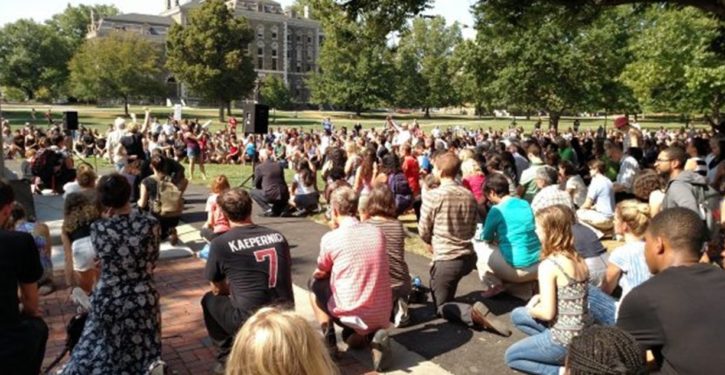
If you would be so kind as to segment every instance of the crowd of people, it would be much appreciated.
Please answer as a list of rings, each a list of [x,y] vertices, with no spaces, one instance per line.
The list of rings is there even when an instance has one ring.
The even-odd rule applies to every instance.
[[[201,300],[205,326],[219,352],[215,373],[239,374],[336,373],[337,325],[349,348],[370,348],[375,370],[389,369],[392,357],[390,328],[412,324],[408,306],[414,286],[405,257],[405,230],[400,215],[415,215],[418,234],[432,259],[428,284],[436,316],[510,337],[513,326],[527,336],[507,348],[503,361],[514,370],[534,374],[643,373],[653,369],[668,373],[717,373],[724,365],[717,345],[725,333],[717,318],[725,309],[725,285],[722,206],[725,189],[725,133],[720,129],[643,129],[626,116],[617,118],[611,129],[524,132],[520,127],[503,130],[436,127],[427,132],[418,123],[398,124],[389,116],[379,128],[336,128],[328,118],[321,129],[276,128],[263,135],[238,136],[235,120],[213,133],[208,123],[187,120],[158,123],[147,110],[143,121],[117,119],[105,137],[84,128],[72,136],[57,128],[2,128],[11,141],[3,145],[10,156],[27,155],[22,172],[40,191],[47,189],[66,194],[62,237],[66,258],[65,279],[92,297],[84,332],[61,373],[143,373],[160,359],[160,302],[152,278],[161,240],[177,241],[175,229],[183,208],[183,194],[197,167],[205,180],[205,163],[251,163],[255,171],[251,189],[233,188],[226,176],[212,176],[202,235],[209,243],[205,276],[212,288]],[[0,242],[14,243],[13,253],[3,248],[0,258],[4,271],[3,341],[23,335],[22,346],[0,342],[1,358],[34,358],[13,364],[19,373],[38,373],[48,332],[38,309],[38,286],[52,282],[47,227],[26,220],[7,183],[0,183]],[[290,274],[294,261],[284,234],[253,222],[253,201],[260,207],[262,216],[300,216],[324,211],[332,230],[322,237],[316,267],[309,280],[310,300],[321,332],[317,335],[293,310],[296,303]],[[489,310],[485,301],[506,292],[526,303],[512,310],[510,323]],[[455,299],[459,282],[476,269],[480,283],[480,299],[471,305]],[[74,152],[107,157],[117,171],[99,178],[88,164],[73,165]],[[622,241],[611,252],[601,243],[605,239]],[[288,185],[284,169],[294,169],[294,176]]]

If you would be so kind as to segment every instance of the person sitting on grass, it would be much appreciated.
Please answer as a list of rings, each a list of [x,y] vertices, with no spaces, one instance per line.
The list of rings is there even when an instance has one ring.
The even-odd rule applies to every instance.
[[[542,242],[541,261],[538,272],[540,294],[533,297],[526,306],[514,309],[511,314],[513,324],[528,336],[509,347],[505,354],[506,364],[513,369],[530,374],[559,374],[567,353],[567,347],[573,338],[579,335],[590,323],[587,305],[587,293],[589,282],[589,275],[586,263],[575,250],[573,234],[571,228],[574,223],[569,212],[570,208],[562,205],[554,205],[538,211],[536,215],[536,231]]]
[[[600,238],[603,236],[602,231],[611,231],[613,224],[613,215],[615,200],[615,196],[612,182],[603,174],[606,168],[605,163],[599,160],[594,160],[589,163],[590,173],[592,177],[585,202],[577,211],[577,219],[581,222],[588,225],[596,229]]]
[[[525,200],[510,195],[508,181],[503,175],[494,173],[488,176],[484,187],[484,191],[489,201],[495,205],[491,208],[486,219],[480,239],[474,242],[474,247],[478,257],[477,264],[478,272],[485,289],[482,295],[486,298],[490,298],[504,291],[507,287],[511,287],[515,284],[530,284],[537,279],[537,269],[539,261],[540,243],[535,231],[534,215],[530,206]],[[530,298],[532,294],[532,288],[528,288],[528,292],[514,290],[524,299]]]
[[[333,230],[322,237],[316,269],[311,278],[309,288],[312,292],[310,296],[312,306],[325,338],[328,349],[334,354],[338,351],[334,323],[343,327],[342,338],[352,348],[362,348],[370,345],[373,356],[373,368],[379,372],[388,366],[391,355],[390,343],[386,329],[390,324],[390,317],[393,305],[388,255],[386,251],[384,233],[375,226],[359,222],[355,216],[358,208],[357,195],[350,187],[341,187],[332,192],[330,204],[332,208],[331,226]]]
[[[621,295],[622,299],[635,287],[648,280],[651,276],[644,257],[645,244],[643,237],[649,223],[649,205],[635,200],[625,200],[617,205],[614,218],[614,231],[619,235],[623,235],[625,244],[613,250],[608,258],[606,274],[600,290],[593,287],[589,294],[590,309],[593,317],[601,324],[614,325],[616,318],[616,300],[611,296],[617,286],[621,286]]]
[[[277,375],[336,375],[340,372],[332,360],[322,341],[304,317],[292,311],[287,311],[269,307],[261,309],[248,319],[237,334],[230,354],[226,364],[226,375],[243,375],[254,374]]]
[[[224,215],[217,201],[220,194],[230,189],[230,184],[228,178],[224,175],[220,175],[213,179],[210,188],[212,193],[207,200],[205,210],[207,213],[207,220],[201,230],[201,234],[203,238],[210,242],[219,235],[224,233],[230,229],[229,221]]]

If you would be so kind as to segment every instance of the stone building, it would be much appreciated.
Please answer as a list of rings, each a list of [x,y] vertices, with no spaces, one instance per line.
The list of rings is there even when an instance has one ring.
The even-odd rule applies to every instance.
[[[244,17],[253,31],[256,39],[247,47],[253,59],[258,77],[258,82],[262,82],[267,75],[277,75],[284,80],[296,101],[303,103],[308,102],[310,94],[305,82],[308,75],[317,70],[317,62],[321,45],[323,40],[319,22],[309,18],[307,14],[295,14],[290,11],[284,11],[279,3],[269,0],[231,0],[226,2],[237,17]],[[101,37],[115,31],[136,32],[156,42],[165,43],[169,28],[175,23],[184,25],[190,11],[200,6],[204,0],[192,0],[182,3],[177,0],[165,0],[165,9],[159,16],[132,13],[108,17],[93,21],[87,38]],[[166,77],[169,98],[193,99],[193,95],[169,73]]]

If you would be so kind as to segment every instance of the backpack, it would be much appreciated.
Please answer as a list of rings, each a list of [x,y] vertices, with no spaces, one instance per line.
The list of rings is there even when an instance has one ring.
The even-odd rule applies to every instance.
[[[411,207],[413,199],[413,194],[406,177],[402,172],[398,172],[388,178],[388,187],[390,188],[394,195],[396,210],[396,214],[399,215]]]
[[[180,216],[183,210],[183,204],[181,192],[171,181],[169,177],[165,177],[162,179],[157,179],[157,193],[150,205],[152,213],[161,217],[176,217]]]
[[[709,232],[709,239],[712,240],[718,236],[720,229],[720,202],[722,198],[721,194],[711,187],[707,185],[694,184],[690,184],[698,205],[700,217],[703,219]]]

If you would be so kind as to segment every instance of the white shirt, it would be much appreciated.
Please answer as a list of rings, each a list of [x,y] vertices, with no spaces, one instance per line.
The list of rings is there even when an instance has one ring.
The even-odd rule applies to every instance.
[[[631,156],[625,156],[620,163],[620,167],[619,172],[617,176],[616,183],[624,186],[626,191],[631,191],[635,175],[639,172],[639,166],[637,161]]]
[[[615,202],[613,186],[612,182],[607,178],[600,174],[598,174],[592,178],[587,194],[587,197],[591,199],[594,204],[594,210],[610,218],[613,216]]]

